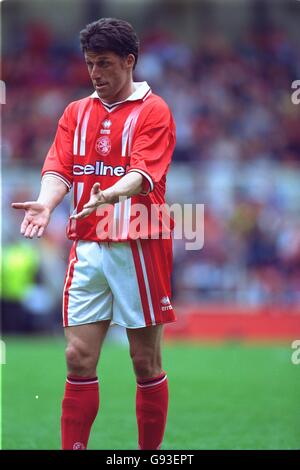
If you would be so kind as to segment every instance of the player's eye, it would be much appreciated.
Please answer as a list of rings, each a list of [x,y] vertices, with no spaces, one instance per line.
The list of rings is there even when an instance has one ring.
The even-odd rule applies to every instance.
[[[108,67],[110,64],[110,63],[106,61],[102,61],[98,63],[99,67],[103,67],[104,68]]]
[[[110,62],[104,61],[99,61],[101,62],[97,62],[96,65],[100,68],[108,68],[110,66]],[[86,62],[86,64],[88,68],[91,68],[95,65],[91,62]]]

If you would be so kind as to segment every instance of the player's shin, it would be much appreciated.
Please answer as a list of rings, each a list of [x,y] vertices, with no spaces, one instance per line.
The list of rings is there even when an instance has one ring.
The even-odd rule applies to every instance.
[[[136,404],[136,410],[138,429],[139,440],[138,444],[140,450],[155,450],[160,448],[163,439],[167,417],[168,405],[168,382],[166,374],[164,373],[157,377],[143,381],[137,381]]]
[[[96,417],[99,407],[99,386],[97,377],[91,378],[74,377],[69,376],[67,379],[64,398],[62,404],[61,428],[62,440],[62,450],[82,450],[86,449],[92,425]]]

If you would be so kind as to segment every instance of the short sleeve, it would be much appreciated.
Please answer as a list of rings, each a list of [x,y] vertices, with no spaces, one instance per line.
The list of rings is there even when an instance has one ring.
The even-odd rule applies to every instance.
[[[130,158],[130,165],[127,172],[136,171],[144,176],[142,190],[141,194],[147,194],[153,190],[155,186],[167,172],[170,164],[175,145],[175,124],[171,113],[167,105],[163,101],[154,104],[144,117],[142,115],[135,131]]]
[[[48,176],[54,176],[62,180],[67,186],[70,191],[73,181],[73,157],[72,132],[70,118],[70,105],[69,105],[60,119],[54,141],[49,150],[42,169],[42,177]]]

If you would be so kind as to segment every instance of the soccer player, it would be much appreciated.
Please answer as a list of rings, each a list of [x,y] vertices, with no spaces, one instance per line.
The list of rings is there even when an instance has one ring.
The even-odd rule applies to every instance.
[[[175,315],[170,300],[170,280],[172,261],[172,223],[166,214],[156,208],[165,202],[166,176],[175,144],[175,126],[170,110],[164,101],[152,92],[147,82],[134,83],[132,74],[138,59],[139,44],[137,36],[131,25],[120,19],[103,18],[88,25],[80,33],[81,46],[95,92],[86,98],[73,102],[67,106],[59,122],[55,139],[46,157],[42,172],[41,190],[37,201],[11,204],[14,208],[26,210],[20,232],[27,238],[41,237],[49,221],[52,211],[61,202],[68,191],[72,189],[72,208],[67,230],[69,238],[74,241],[71,251],[64,284],[63,301],[63,321],[67,343],[66,353],[67,377],[62,407],[61,428],[63,449],[86,449],[91,428],[99,408],[99,385],[96,370],[102,345],[109,326],[115,323],[126,328],[137,385],[136,398],[136,411],[138,430],[138,445],[140,449],[159,449],[163,440],[168,408],[168,384],[166,372],[162,369],[161,346],[163,323],[175,321]],[[157,223],[152,222],[151,213],[159,214]],[[137,212],[142,212],[144,216],[137,225]],[[170,221],[170,230],[162,228]]]

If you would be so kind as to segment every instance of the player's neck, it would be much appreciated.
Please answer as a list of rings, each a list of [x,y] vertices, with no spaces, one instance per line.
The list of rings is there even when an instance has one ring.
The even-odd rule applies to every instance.
[[[125,88],[116,96],[111,99],[104,99],[100,97],[100,98],[103,103],[111,106],[111,105],[125,101],[128,98],[133,94],[136,89],[136,85],[134,83],[132,79]]]

